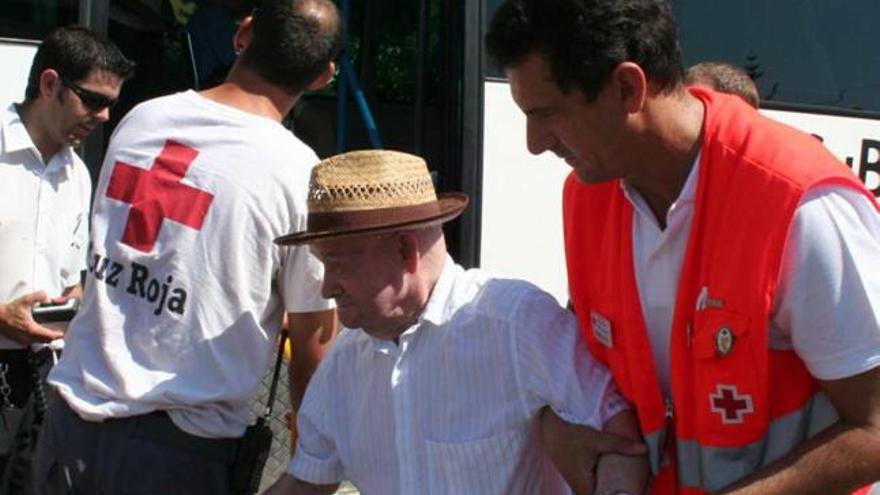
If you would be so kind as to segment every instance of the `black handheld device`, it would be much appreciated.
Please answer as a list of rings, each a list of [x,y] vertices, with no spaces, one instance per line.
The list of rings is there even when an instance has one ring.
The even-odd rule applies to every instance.
[[[238,495],[256,495],[259,491],[264,467],[270,453],[273,436],[267,417],[259,417],[254,424],[247,427],[244,437],[240,438],[232,473],[233,494]]]
[[[44,303],[39,303],[34,306],[32,310],[32,316],[37,323],[60,322],[64,322],[72,320],[79,308],[80,304],[79,299],[71,298],[66,299],[59,299]]]

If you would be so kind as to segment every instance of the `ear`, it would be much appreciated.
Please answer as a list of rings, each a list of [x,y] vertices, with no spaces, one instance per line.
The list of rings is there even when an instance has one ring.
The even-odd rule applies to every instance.
[[[244,18],[240,23],[238,29],[233,37],[233,46],[235,54],[240,55],[247,47],[251,41],[253,33],[253,18],[249,15]]]
[[[39,92],[40,96],[48,97],[52,97],[56,94],[61,83],[59,74],[55,70],[50,68],[51,69],[46,69],[39,75]]]
[[[324,71],[307,86],[307,90],[314,91],[319,89],[325,86],[332,80],[336,73],[336,66],[334,62],[329,62],[327,66]]]
[[[412,232],[405,232],[398,235],[398,243],[400,256],[405,268],[406,272],[411,273],[416,273],[420,263],[420,259],[419,240]]]
[[[611,77],[614,82],[618,87],[621,104],[627,113],[637,113],[643,109],[647,98],[648,84],[646,75],[642,68],[637,64],[632,62],[621,62],[613,71]]]

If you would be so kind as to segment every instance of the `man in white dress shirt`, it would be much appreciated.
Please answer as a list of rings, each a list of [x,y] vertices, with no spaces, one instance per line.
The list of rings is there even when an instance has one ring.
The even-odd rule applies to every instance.
[[[308,230],[278,238],[280,244],[308,244],[326,267],[322,295],[336,301],[339,318],[345,327],[311,380],[298,415],[299,440],[286,474],[269,490],[271,494],[333,493],[341,480],[351,480],[363,494],[547,494],[570,493],[567,486],[540,447],[540,420],[544,408],[571,424],[612,431],[630,438],[595,432],[597,442],[606,442],[621,453],[640,454],[633,413],[618,394],[607,370],[589,357],[573,316],[548,295],[527,282],[496,278],[480,270],[465,270],[448,256],[440,223],[456,218],[468,204],[462,193],[435,194],[426,165],[416,156],[390,151],[358,151],[332,157],[316,166],[311,176]],[[610,493],[640,493],[648,473],[643,457],[611,456],[600,467],[598,489],[614,488]],[[611,470],[632,472],[609,487]]]
[[[30,314],[35,304],[64,296],[78,298],[80,293],[80,274],[85,268],[91,183],[88,170],[74,150],[94,129],[107,120],[125,79],[130,76],[134,65],[114,45],[82,27],[64,27],[55,30],[44,39],[34,56],[22,104],[7,104],[0,117],[0,493],[9,494],[29,493],[31,460],[35,436],[47,403],[43,391],[43,378],[51,362],[47,347],[35,352],[29,346],[58,339],[64,335],[58,328],[37,323]]]

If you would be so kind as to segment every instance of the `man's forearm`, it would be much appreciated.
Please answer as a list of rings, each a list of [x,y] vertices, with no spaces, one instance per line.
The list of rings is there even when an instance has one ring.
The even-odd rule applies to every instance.
[[[782,494],[817,495],[847,494],[880,479],[880,366],[843,379],[819,381],[820,388],[828,397],[840,417],[839,421],[775,463],[757,471],[723,493],[739,495],[778,495]]]
[[[287,328],[291,352],[291,358],[288,366],[290,397],[294,415],[298,410],[310,379],[336,334],[337,328],[335,310],[330,310],[314,313],[288,313]]]
[[[850,426],[844,423],[837,423],[807,442],[787,456],[756,472],[720,493],[727,495],[822,495],[848,494],[880,478],[880,432],[871,428]]]

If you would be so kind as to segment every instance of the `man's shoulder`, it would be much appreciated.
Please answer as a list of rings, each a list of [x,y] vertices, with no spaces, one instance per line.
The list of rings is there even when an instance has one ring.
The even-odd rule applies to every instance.
[[[176,109],[180,109],[183,104],[184,108],[191,100],[193,92],[178,92],[149,99],[141,102],[134,106],[127,115],[150,114],[154,112],[166,111],[169,108]]]
[[[123,136],[128,132],[140,133],[142,129],[152,130],[163,129],[170,129],[171,123],[179,121],[181,115],[185,115],[190,112],[186,97],[187,93],[176,93],[147,100],[137,104],[126,113],[117,126],[111,139],[111,143]]]
[[[526,280],[502,277],[481,269],[470,269],[462,272],[454,282],[455,286],[452,292],[453,303],[458,309],[473,313],[477,313],[485,317],[506,321],[514,319],[524,304],[542,303],[559,305],[555,298],[534,284]]]

